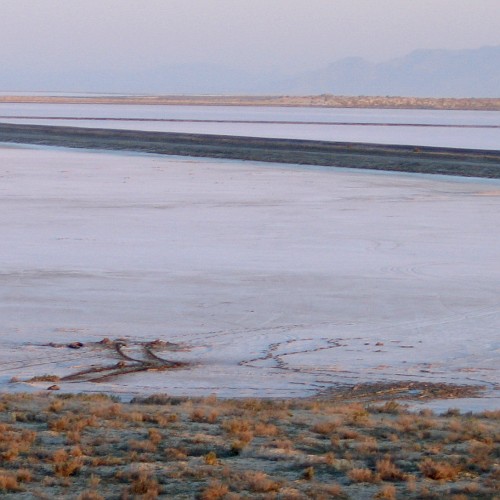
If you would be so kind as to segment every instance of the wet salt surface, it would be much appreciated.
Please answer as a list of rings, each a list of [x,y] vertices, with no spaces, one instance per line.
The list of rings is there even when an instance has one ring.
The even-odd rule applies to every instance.
[[[423,110],[413,109],[377,109],[343,108],[285,107],[255,106],[199,106],[175,105],[62,104],[17,103],[0,103],[0,117],[37,117],[42,118],[52,116],[71,118],[91,117],[96,118],[167,119],[200,120],[206,119],[219,120],[244,120],[251,121],[304,122],[389,123],[398,124],[411,123],[416,124],[481,125],[500,126],[500,111]]]
[[[378,109],[339,109],[233,106],[171,106],[167,105],[25,104],[0,103],[0,122],[16,123],[173,132],[198,133],[260,137],[395,144],[499,150],[500,145],[500,111],[402,110]]]
[[[13,376],[23,379],[48,373],[66,375],[90,366],[116,363],[116,357],[90,344],[79,350],[46,346],[50,343],[97,342],[104,337],[125,339],[129,344],[156,339],[183,344],[187,350],[160,354],[170,359],[192,362],[190,369],[132,374],[95,384],[87,381],[61,382],[63,391],[109,391],[126,395],[161,392],[196,395],[216,393],[220,396],[308,396],[336,384],[389,380],[412,380],[486,385],[487,391],[480,404],[498,408],[500,297],[500,181],[358,171],[140,155],[84,152],[30,148],[0,148],[0,220],[2,225],[0,283],[0,384],[3,390],[44,389],[48,384],[7,383]]]

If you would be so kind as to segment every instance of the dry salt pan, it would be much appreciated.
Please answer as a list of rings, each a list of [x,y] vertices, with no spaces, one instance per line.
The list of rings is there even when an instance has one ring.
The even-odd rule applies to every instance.
[[[51,384],[22,382],[32,377],[51,374],[61,377],[90,367],[116,363],[112,350],[94,348],[105,337],[126,343],[122,350],[132,357],[142,355],[137,345],[157,339],[183,347],[166,355],[169,360],[190,363],[187,369],[130,373],[96,384],[84,379],[56,383],[62,391],[104,390],[128,395],[163,392],[194,395],[216,393],[222,396],[307,396],[337,384],[410,380],[484,385],[491,405],[498,406],[494,384],[499,380],[498,349],[500,278],[500,181],[494,181],[252,163],[63,150],[12,147],[0,149],[1,294],[0,381],[3,390],[37,390]],[[83,343],[78,349],[56,346]],[[21,382],[7,383],[14,376]]]

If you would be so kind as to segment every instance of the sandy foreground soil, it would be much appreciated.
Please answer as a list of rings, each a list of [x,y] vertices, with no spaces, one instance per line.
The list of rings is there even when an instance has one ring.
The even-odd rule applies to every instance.
[[[47,389],[52,375],[63,392],[104,391],[127,396],[158,393],[197,395],[287,397],[316,395],[332,387],[371,382],[442,382],[483,386],[482,398],[464,402],[470,407],[498,407],[500,297],[500,181],[245,162],[119,153],[104,153],[6,145],[0,149],[1,292],[0,313],[0,387],[4,392]]]

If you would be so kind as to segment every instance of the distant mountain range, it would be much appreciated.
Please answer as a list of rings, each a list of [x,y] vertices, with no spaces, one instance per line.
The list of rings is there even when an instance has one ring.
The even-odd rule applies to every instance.
[[[340,60],[321,70],[306,73],[282,82],[283,87],[293,94],[315,93],[330,93],[338,95],[391,95],[429,97],[500,97],[500,46],[469,50],[417,50],[404,57],[376,64],[360,58],[349,58]]]
[[[256,75],[248,72],[208,64],[178,65],[165,66],[145,71],[132,72],[110,69],[105,72],[72,71],[39,73],[3,71],[0,75],[0,91],[45,91],[166,94],[286,94],[293,95],[316,94],[383,96],[446,97],[500,97],[500,46],[466,50],[417,50],[403,57],[380,63],[373,63],[360,58],[341,59],[322,69],[286,76],[275,73]],[[36,82],[35,89],[32,82]]]

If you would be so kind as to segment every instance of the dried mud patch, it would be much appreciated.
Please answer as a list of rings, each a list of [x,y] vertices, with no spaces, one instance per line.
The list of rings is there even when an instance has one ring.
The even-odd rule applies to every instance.
[[[164,371],[191,367],[191,363],[170,359],[168,354],[189,350],[189,346],[156,340],[139,342],[122,339],[113,340],[105,338],[98,342],[49,343],[45,347],[60,349],[78,350],[81,355],[81,360],[73,363],[84,365],[86,357],[94,358],[97,352],[102,362],[92,364],[82,369],[61,376],[47,375],[36,376],[24,382],[90,382],[97,383],[110,381],[125,375],[149,371]],[[14,382],[20,382],[17,378]]]
[[[382,382],[357,384],[352,386],[335,386],[321,392],[318,396],[319,399],[324,399],[336,402],[370,402],[400,400],[405,401],[423,401],[435,399],[477,398],[485,388],[484,386],[472,385],[460,385],[445,383],[410,381],[405,382]]]

